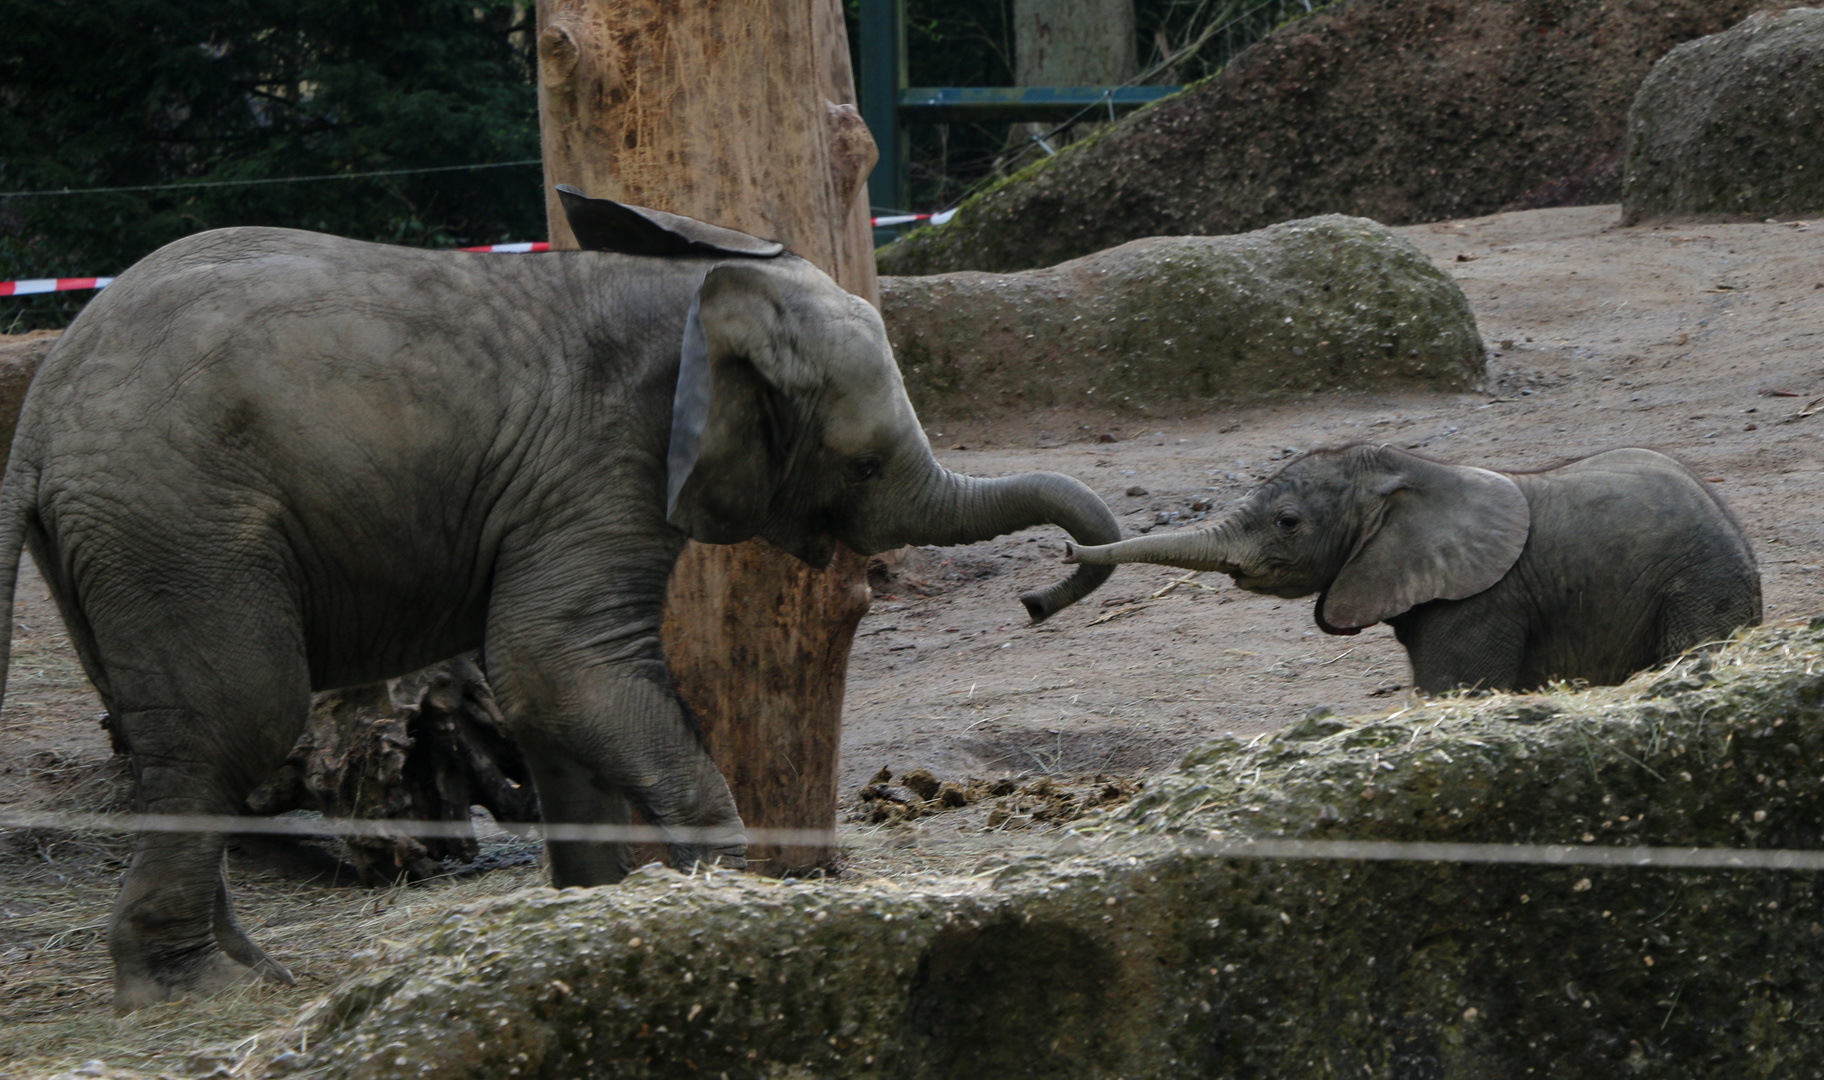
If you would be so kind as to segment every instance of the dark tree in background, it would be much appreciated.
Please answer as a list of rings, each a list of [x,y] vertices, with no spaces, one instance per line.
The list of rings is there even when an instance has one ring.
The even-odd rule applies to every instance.
[[[448,247],[544,237],[529,0],[0,0],[0,192],[255,180],[526,161],[526,166],[331,180],[26,197],[0,195],[0,279],[113,275],[166,242],[199,230],[264,223],[389,242]],[[1328,0],[1135,0],[1131,31],[1143,82],[1181,83],[1204,77],[1275,25]],[[906,0],[909,82],[926,86],[1007,86],[1015,84],[1014,0]],[[1020,131],[1000,124],[917,125],[909,129],[909,208],[929,210],[955,204],[967,191],[1028,165],[1043,152]],[[91,294],[69,293],[0,300],[0,333],[65,325]],[[858,0],[844,0],[854,43]]]
[[[164,243],[199,230],[229,225],[263,224],[313,229],[360,238],[433,247],[544,238],[529,3],[483,0],[0,0],[0,192],[261,179],[530,160],[526,166],[339,180],[31,197],[0,197],[0,278],[112,275]],[[79,293],[0,301],[0,333],[65,323],[88,297]]]

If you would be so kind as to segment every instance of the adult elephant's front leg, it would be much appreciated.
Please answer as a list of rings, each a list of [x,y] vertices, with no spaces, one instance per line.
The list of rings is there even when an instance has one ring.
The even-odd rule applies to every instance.
[[[672,865],[683,869],[701,863],[740,868],[745,865],[745,836],[733,798],[670,682],[668,670],[656,659],[569,666],[525,659],[516,649],[516,659],[496,664],[499,652],[490,648],[490,676],[531,767],[546,822],[554,837],[546,840],[555,886],[603,885],[620,880],[632,867],[632,845],[625,840],[566,835],[565,826],[626,826],[634,807],[666,836]]]

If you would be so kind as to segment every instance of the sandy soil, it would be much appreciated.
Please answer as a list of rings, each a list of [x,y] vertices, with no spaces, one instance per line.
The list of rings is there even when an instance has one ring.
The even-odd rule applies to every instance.
[[[930,436],[947,466],[981,475],[1045,468],[1077,475],[1109,500],[1127,530],[1179,528],[1218,512],[1298,450],[1359,439],[1384,441],[1495,469],[1536,467],[1622,445],[1647,445],[1678,455],[1718,485],[1753,535],[1771,617],[1824,611],[1824,441],[1824,270],[1824,222],[1618,228],[1613,206],[1528,212],[1400,230],[1461,281],[1491,346],[1489,392],[1458,395],[1328,395],[1146,425],[1094,416],[1036,415],[997,425],[948,425]],[[861,874],[965,869],[1042,841],[1040,830],[1004,828],[1093,800],[1125,796],[1095,774],[1142,779],[1209,735],[1266,732],[1323,705],[1345,716],[1397,707],[1409,678],[1405,657],[1384,626],[1347,639],[1326,637],[1313,626],[1309,604],[1243,594],[1221,577],[1126,566],[1097,594],[1039,627],[1028,626],[1015,594],[1065,572],[1056,530],[1038,530],[971,548],[916,552],[883,580],[858,636],[851,665],[841,788],[855,815],[845,831],[872,844],[850,863]],[[142,1038],[104,1023],[108,969],[99,937],[125,850],[124,842],[11,832],[0,843],[0,1019],[19,1022],[0,1044],[0,1067],[68,1042],[70,1056],[89,1056],[88,1040]],[[124,781],[46,591],[28,565],[22,577],[9,691],[0,724],[0,804],[97,809],[118,804]],[[893,826],[856,796],[884,766],[899,775],[922,766],[936,781],[1025,776],[1021,793]],[[243,920],[278,937],[349,887],[281,885],[272,864],[243,860],[234,870]],[[286,951],[309,977],[298,991],[261,991],[267,1012],[295,1007],[335,979],[355,945]],[[530,880],[523,868],[490,876],[503,891]],[[1054,792],[1031,781],[1048,774],[1072,779]],[[252,1012],[234,1030],[259,1030]]]

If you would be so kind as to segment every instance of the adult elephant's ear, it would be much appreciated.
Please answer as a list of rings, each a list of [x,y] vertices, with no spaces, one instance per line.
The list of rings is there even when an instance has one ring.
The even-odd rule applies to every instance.
[[[785,245],[688,217],[584,195],[578,188],[561,184],[556,186],[568,222],[582,249],[634,255],[663,256],[698,255],[772,258],[785,252]]]
[[[764,264],[732,263],[710,269],[689,308],[682,344],[667,464],[667,520],[702,543],[736,543],[759,533],[781,482],[797,412],[790,398],[802,389],[788,322],[793,316],[782,276]]]
[[[1531,526],[1527,499],[1509,477],[1482,469],[1440,463],[1384,448],[1377,453],[1381,466],[1365,478],[1380,496],[1354,552],[1317,603],[1318,625],[1332,632],[1349,632],[1388,619],[1432,599],[1466,599],[1492,586],[1508,572],[1523,550]]]

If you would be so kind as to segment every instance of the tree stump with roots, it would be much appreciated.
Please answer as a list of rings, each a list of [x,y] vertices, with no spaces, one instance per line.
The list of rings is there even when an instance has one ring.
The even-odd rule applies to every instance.
[[[264,816],[292,810],[316,810],[328,817],[454,823],[455,836],[412,836],[407,825],[380,835],[343,838],[349,858],[365,885],[424,879],[446,872],[444,861],[473,862],[480,851],[471,824],[472,806],[482,806],[503,826],[538,822],[539,810],[529,771],[519,751],[508,735],[499,709],[473,654],[466,654],[399,678],[315,695],[309,725],[281,769],[247,797],[247,810]]]

